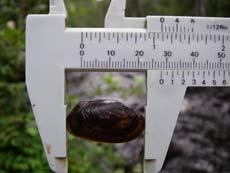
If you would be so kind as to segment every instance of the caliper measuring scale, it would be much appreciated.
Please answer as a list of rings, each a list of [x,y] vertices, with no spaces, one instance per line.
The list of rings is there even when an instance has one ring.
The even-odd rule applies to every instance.
[[[172,136],[180,110],[180,107],[186,91],[187,87],[230,87],[230,40],[229,36],[230,28],[230,18],[185,17],[171,16],[148,16],[144,18],[129,18],[125,17],[125,12],[126,0],[112,0],[105,19],[105,28],[67,28],[65,24],[66,12],[63,0],[50,0],[50,13],[43,15],[29,15],[27,19],[26,28],[26,80],[28,91],[36,121],[50,168],[55,172],[60,173],[68,173],[66,134],[66,114],[65,91],[65,70],[88,71],[145,71],[147,78],[146,82],[147,92],[146,118],[145,139],[145,173],[152,173],[161,171]]]

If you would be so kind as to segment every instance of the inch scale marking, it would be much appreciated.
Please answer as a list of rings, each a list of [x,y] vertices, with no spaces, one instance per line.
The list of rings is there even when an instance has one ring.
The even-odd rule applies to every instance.
[[[192,17],[170,16],[149,16],[142,18],[129,18],[125,17],[125,0],[112,0],[105,19],[105,28],[67,28],[65,24],[66,12],[65,6],[63,0],[50,0],[50,13],[45,15],[29,15],[26,23],[26,81],[29,95],[39,131],[50,168],[55,172],[60,173],[68,173],[68,167],[67,161],[66,124],[65,81],[65,70],[88,71],[144,71],[146,75],[147,101],[146,109],[145,146],[144,163],[145,173],[156,173],[160,171],[163,165],[169,146],[177,120],[186,89],[190,86],[194,87],[201,86],[211,87],[215,86],[222,87],[230,87],[230,18],[222,18]]]
[[[175,85],[183,85],[187,84],[193,86],[225,86],[230,85],[230,68],[229,45],[230,43],[229,36],[224,34],[213,34],[191,33],[157,33],[140,31],[142,32],[92,32],[81,32],[81,43],[79,47],[79,53],[81,57],[80,68],[84,69],[117,70],[130,70],[137,71],[155,70],[160,71],[160,78],[154,83],[158,83],[162,85],[168,84]],[[125,47],[129,47],[124,51]],[[173,76],[174,73],[178,75]]]

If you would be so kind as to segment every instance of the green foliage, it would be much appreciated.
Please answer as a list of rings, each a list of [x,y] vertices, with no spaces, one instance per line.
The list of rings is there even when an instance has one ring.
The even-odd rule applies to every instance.
[[[26,92],[25,83],[12,83],[0,82],[0,115],[17,114],[23,112],[29,112],[28,98],[27,97]]]
[[[73,1],[75,0],[70,1],[66,0],[66,4],[68,11],[67,25],[69,26],[82,27],[89,27],[89,23],[91,27],[96,27],[101,26],[101,28],[104,24],[104,20],[103,19],[106,12],[106,8],[103,7],[107,6],[106,3],[98,2],[95,0],[79,0]],[[108,0],[107,3],[108,5]]]
[[[70,172],[85,173],[101,173],[106,171],[104,170],[108,170],[108,172],[110,172],[117,161],[115,156],[114,155],[113,146],[109,144],[104,144],[89,142],[89,141],[72,138],[70,136],[69,145],[69,154],[69,158]]]
[[[226,17],[229,17],[230,11],[229,13],[230,1],[226,0],[211,0],[207,2],[209,2],[209,3],[207,7],[208,8],[208,12],[210,16]]]
[[[1,151],[0,160],[0,173],[7,173],[12,172],[23,173],[27,172],[36,173],[49,172],[48,169],[47,164],[44,157],[43,152],[42,145],[40,145],[40,141],[38,133],[36,127],[32,118],[32,114],[26,113],[21,112],[21,113],[14,114],[10,115],[11,114],[5,115],[1,114],[0,119],[0,125],[2,129],[0,132],[0,140],[1,138],[0,147],[0,153]]]
[[[102,78],[103,80],[107,85],[106,89],[105,89],[107,93],[108,93],[119,90],[120,88],[120,84],[121,82],[119,78],[113,75],[111,74],[113,73],[106,73]]]
[[[18,29],[14,29],[6,28],[7,29],[0,30],[0,54],[1,60],[0,77],[1,81],[15,82],[16,81],[23,81],[24,77],[24,33],[22,30]]]
[[[1,0],[0,3],[0,73],[0,126],[2,129],[0,132],[0,173],[24,173],[28,172],[33,173],[38,173],[49,172],[47,162],[43,153],[43,149],[41,144],[39,135],[32,115],[30,111],[30,108],[24,80],[25,79],[24,57],[25,42],[24,37],[25,37],[24,30],[25,10],[29,8],[31,12],[39,5],[35,1],[31,1],[25,4],[22,4],[23,1]],[[42,10],[34,10],[39,12]]]
[[[131,84],[128,86],[123,86],[122,84],[124,83],[121,78],[111,73],[105,73],[102,77],[102,82],[101,84],[97,86],[92,95],[96,96],[99,95],[106,94],[110,94],[114,92],[119,94],[122,98],[126,99],[130,96],[134,95],[135,96],[140,96],[144,94],[145,94],[145,78],[142,76],[135,75],[132,80],[133,80],[132,84]]]

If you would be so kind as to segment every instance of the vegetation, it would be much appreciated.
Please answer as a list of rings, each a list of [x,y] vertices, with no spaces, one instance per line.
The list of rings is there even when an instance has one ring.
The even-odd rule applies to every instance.
[[[24,66],[25,56],[25,19],[27,14],[36,13],[47,13],[48,9],[48,0],[22,0],[18,1],[14,0],[1,0],[0,3],[0,125],[1,129],[0,134],[0,173],[40,173],[49,172],[49,170],[46,159],[44,155],[38,132],[36,126],[30,107],[25,84],[25,70]],[[219,16],[229,16],[230,1],[228,0],[141,0],[128,0],[128,5],[127,16],[144,16],[148,14],[175,15],[196,15]],[[122,169],[116,169],[113,165],[118,165],[122,160],[121,158],[117,159],[113,154],[113,148],[109,145],[104,144],[90,143],[77,139],[70,138],[69,146],[72,151],[70,154],[70,172],[81,173],[98,173],[107,172],[104,170],[114,170],[114,173],[123,173]],[[109,2],[108,0],[97,2],[94,0],[66,0],[69,16],[67,20],[68,26],[93,26],[91,27],[103,26],[103,21]],[[109,92],[115,89],[126,97],[131,94],[141,94],[140,85],[143,85],[143,79],[135,78],[136,84],[132,90],[121,91],[119,84],[120,81],[108,73],[102,78],[107,85],[106,90]],[[100,87],[96,94],[100,94]],[[68,101],[71,103],[71,99]]]

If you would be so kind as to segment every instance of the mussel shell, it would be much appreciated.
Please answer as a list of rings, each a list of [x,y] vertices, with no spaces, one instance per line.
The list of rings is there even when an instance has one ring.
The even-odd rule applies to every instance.
[[[75,136],[84,138],[90,140],[107,143],[121,143],[130,141],[134,139],[141,134],[145,127],[145,120],[143,116],[139,113],[134,112],[133,110],[127,107],[121,103],[117,101],[111,100],[94,100],[92,101],[85,101],[79,102],[69,114],[67,117],[67,128],[69,132]]]

